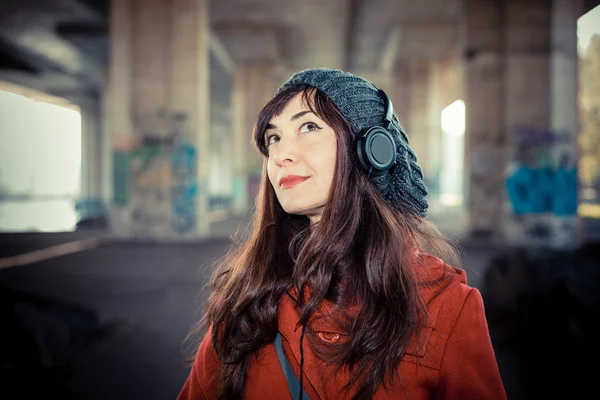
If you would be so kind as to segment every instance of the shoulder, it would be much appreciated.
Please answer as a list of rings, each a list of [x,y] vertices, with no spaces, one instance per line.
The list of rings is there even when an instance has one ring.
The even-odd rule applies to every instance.
[[[221,368],[220,362],[214,348],[212,337],[212,326],[209,328],[200,344],[191,369],[188,377],[177,399],[179,400],[215,398],[218,391],[217,384],[219,372]]]
[[[420,346],[415,346],[420,350],[413,353],[414,355],[427,358],[431,361],[433,367],[439,368],[445,345],[460,318],[466,314],[477,314],[484,317],[483,303],[479,291],[468,285],[466,273],[463,269],[447,264],[440,259],[422,252],[419,256],[418,267],[416,271],[416,278],[425,307],[423,328],[420,332],[419,339]]]
[[[420,280],[423,296],[427,303],[427,323],[422,336],[426,338],[423,344],[424,350],[420,359],[412,360],[439,371],[439,379],[436,389],[436,398],[474,398],[490,400],[494,399],[505,400],[506,396],[496,359],[487,324],[483,300],[479,290],[467,285],[465,270],[443,264],[441,260],[429,256],[421,274],[425,279]]]
[[[421,294],[430,311],[433,311],[444,303],[446,307],[457,306],[461,306],[465,301],[471,292],[476,289],[468,285],[466,272],[462,269],[448,264],[438,258],[426,253],[420,253],[418,257],[418,261],[415,274],[417,283],[420,289]]]

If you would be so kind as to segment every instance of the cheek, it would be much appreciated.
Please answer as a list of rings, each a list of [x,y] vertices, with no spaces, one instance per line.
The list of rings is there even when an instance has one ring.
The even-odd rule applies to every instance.
[[[267,163],[267,170],[268,178],[271,184],[274,186],[273,184],[273,180],[276,179],[276,173],[275,166],[271,159],[269,159]]]
[[[333,181],[333,179],[335,172],[335,158],[331,158],[328,164],[328,175],[329,185],[331,185]]]
[[[337,153],[336,145],[335,141],[331,146],[326,156],[325,156],[327,161],[326,166],[329,173],[328,175],[329,179],[333,179],[333,178],[335,171]]]

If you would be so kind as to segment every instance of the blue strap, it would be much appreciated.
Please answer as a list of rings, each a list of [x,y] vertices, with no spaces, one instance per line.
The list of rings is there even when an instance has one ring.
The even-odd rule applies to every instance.
[[[277,354],[280,364],[285,376],[293,399],[295,400],[299,400],[300,384],[297,377],[296,377],[288,360],[284,353],[281,336],[278,331],[274,343]],[[303,400],[310,400],[309,396],[306,393],[302,387],[302,396]]]

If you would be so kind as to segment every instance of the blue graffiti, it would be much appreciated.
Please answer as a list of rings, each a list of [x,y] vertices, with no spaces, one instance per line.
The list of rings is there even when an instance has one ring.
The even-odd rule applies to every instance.
[[[183,233],[192,232],[196,226],[196,198],[198,194],[197,173],[197,150],[189,141],[182,140],[174,147],[171,159],[172,173],[172,192],[173,228],[177,233]]]
[[[550,212],[558,216],[568,216],[575,215],[577,211],[577,169],[560,167],[556,170],[548,167],[540,168],[533,168],[521,165],[506,181],[506,190],[514,212],[519,215]]]
[[[544,143],[549,144],[565,143],[573,139],[572,135],[567,132],[558,132],[548,129],[544,129],[527,126],[517,125],[512,128],[512,133],[521,147],[522,145],[540,144]]]

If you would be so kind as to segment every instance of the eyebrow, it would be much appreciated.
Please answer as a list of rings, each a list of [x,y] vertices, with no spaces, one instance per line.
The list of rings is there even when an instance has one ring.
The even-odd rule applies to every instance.
[[[312,111],[308,110],[304,111],[302,111],[298,113],[293,115],[290,119],[290,121],[293,121],[298,119],[309,113],[312,113]],[[266,128],[267,130],[270,129],[274,129],[278,128],[274,125],[275,124],[269,123]]]

